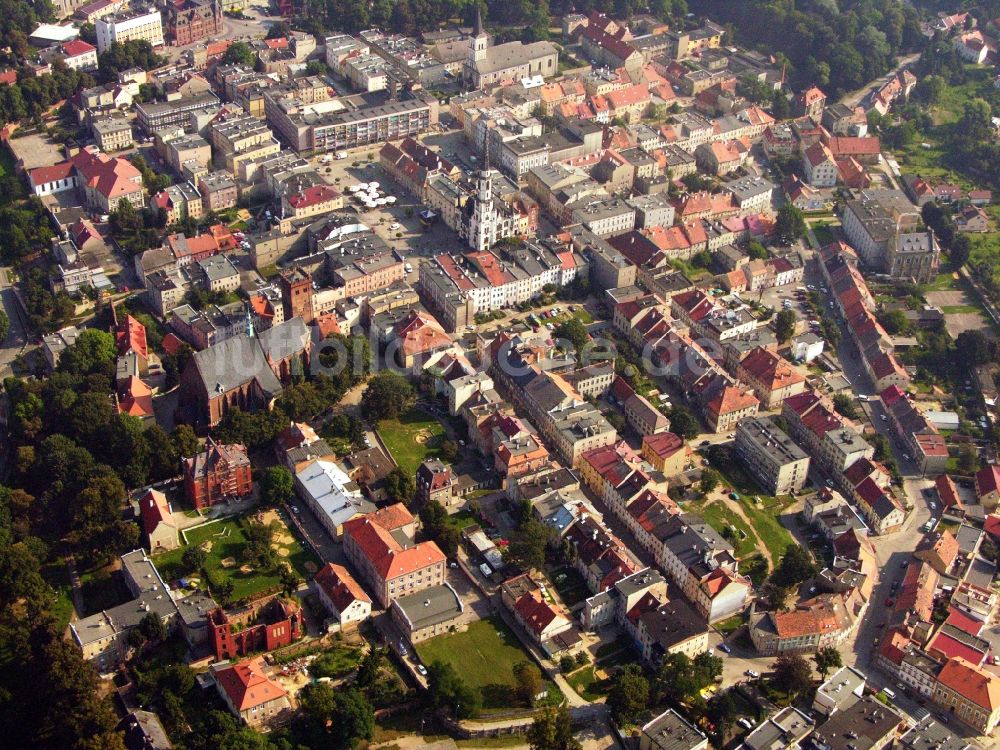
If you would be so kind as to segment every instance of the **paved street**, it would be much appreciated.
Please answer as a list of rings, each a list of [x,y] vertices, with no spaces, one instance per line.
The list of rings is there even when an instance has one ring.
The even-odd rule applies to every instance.
[[[10,329],[7,338],[0,342],[0,378],[6,377],[12,374],[11,366],[14,361],[25,349],[28,343],[24,318],[10,282],[10,268],[0,267],[0,303],[10,322]]]

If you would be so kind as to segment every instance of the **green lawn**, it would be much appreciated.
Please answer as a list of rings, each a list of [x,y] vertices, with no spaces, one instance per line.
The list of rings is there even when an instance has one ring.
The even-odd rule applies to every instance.
[[[738,614],[715,623],[714,628],[724,636],[727,636],[741,627],[744,623],[744,619],[742,614]]]
[[[489,618],[471,623],[466,631],[439,636],[418,644],[416,650],[422,662],[428,664],[438,661],[450,664],[469,686],[482,690],[484,709],[510,708],[517,701],[511,693],[517,684],[513,672],[513,667],[521,661],[532,661],[512,631],[498,618]],[[559,691],[551,682],[545,681],[551,698]]]
[[[187,545],[203,545],[207,553],[205,566],[213,575],[233,581],[233,600],[239,600],[280,585],[280,576],[275,572],[250,569],[243,570],[242,553],[247,541],[240,518],[231,518],[207,524],[186,532]],[[291,542],[276,542],[281,558],[289,563],[301,577],[306,578],[311,574],[309,563],[318,570],[318,559],[292,535]],[[195,571],[187,570],[182,562],[185,544],[178,549],[158,555],[153,558],[162,577],[167,581],[189,575],[199,576]],[[278,535],[285,533],[291,535],[287,528],[282,528]]]
[[[434,417],[420,409],[414,408],[397,420],[384,420],[379,423],[378,432],[385,445],[400,468],[409,475],[415,475],[420,464],[427,458],[437,456],[438,449],[445,436],[444,429]]]
[[[732,510],[720,501],[716,501],[697,511],[708,523],[714,529],[728,539],[735,547],[736,557],[741,558],[752,554],[757,550],[758,542],[757,537],[752,528]],[[734,527],[738,530],[736,536],[730,536],[725,533],[729,527]]]
[[[581,669],[570,675],[567,680],[577,694],[589,701],[595,701],[607,695],[611,687],[611,680],[598,680],[595,674],[595,669],[593,665]]]
[[[67,626],[74,612],[74,608],[71,585],[68,570],[62,560],[58,560],[43,566],[41,572],[43,577],[56,592],[56,600],[53,609],[53,613],[61,628]]]
[[[784,501],[775,498],[760,496],[762,502],[759,506],[755,504],[752,496],[741,495],[740,501],[759,538],[768,549],[775,564],[788,546],[795,543],[791,533],[780,524],[779,515],[791,502],[790,498]]]
[[[342,677],[354,671],[357,667],[362,657],[362,649],[343,646],[338,646],[319,655],[310,666],[310,674],[315,677],[328,677],[333,678]]]
[[[451,526],[460,531],[471,525],[478,523],[477,519],[469,511],[463,510],[448,515],[445,521],[447,525]]]

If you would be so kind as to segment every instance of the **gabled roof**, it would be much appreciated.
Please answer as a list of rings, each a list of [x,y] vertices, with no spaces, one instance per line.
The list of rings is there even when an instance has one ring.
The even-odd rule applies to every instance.
[[[341,613],[355,601],[365,602],[371,604],[371,600],[361,587],[345,567],[332,563],[328,563],[315,574],[316,584],[321,587],[337,609]]]
[[[172,516],[166,496],[161,492],[151,488],[139,499],[140,513],[143,529],[147,535],[152,534],[161,523],[176,527]]]
[[[542,598],[540,591],[533,591],[525,594],[518,599],[513,607],[521,620],[528,629],[537,636],[540,636],[553,621],[565,618]]]

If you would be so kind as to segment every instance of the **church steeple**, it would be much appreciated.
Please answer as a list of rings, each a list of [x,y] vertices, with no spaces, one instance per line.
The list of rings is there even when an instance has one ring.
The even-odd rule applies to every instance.
[[[487,50],[489,38],[483,27],[481,11],[481,5],[477,3],[476,10],[476,17],[474,33],[470,41],[469,54],[469,59],[475,68],[475,63],[485,60],[487,56]]]

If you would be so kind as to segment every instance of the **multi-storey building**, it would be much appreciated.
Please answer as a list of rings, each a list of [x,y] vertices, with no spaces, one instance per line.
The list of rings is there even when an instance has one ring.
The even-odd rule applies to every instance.
[[[756,479],[773,495],[795,493],[803,488],[808,478],[809,456],[767,417],[756,417],[742,421],[737,427],[735,443],[736,453]]]
[[[401,503],[343,523],[344,549],[346,556],[372,591],[382,607],[388,607],[395,599],[443,584],[446,558],[434,542],[428,541],[414,544],[412,538],[415,523],[413,517]]]
[[[223,3],[219,0],[177,0],[173,2],[164,2],[162,8],[165,15],[164,23],[168,41],[177,46],[185,46],[204,39],[210,39],[223,33]]]
[[[960,656],[956,656],[949,659],[939,673],[932,699],[936,704],[949,711],[958,718],[984,735],[990,735],[1000,720],[1000,678],[988,671],[973,664]]]
[[[249,496],[252,490],[251,467],[246,448],[239,444],[218,444],[210,437],[204,451],[184,461],[184,476],[185,490],[188,498],[198,510],[235,498]]]
[[[164,45],[164,38],[161,15],[158,9],[138,8],[100,18],[95,23],[98,53],[102,54],[114,43],[123,43],[127,41],[146,41],[155,47]]]

